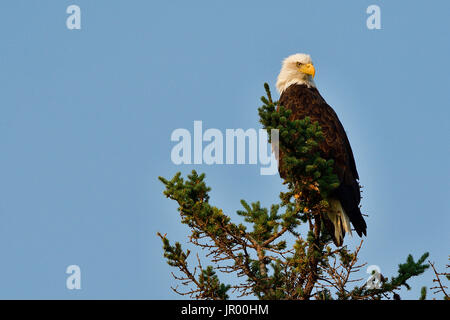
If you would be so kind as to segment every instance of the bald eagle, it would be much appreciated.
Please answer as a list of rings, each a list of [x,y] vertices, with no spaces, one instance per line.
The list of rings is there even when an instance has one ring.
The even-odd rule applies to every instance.
[[[317,89],[313,79],[315,75],[315,69],[310,56],[306,54],[294,54],[284,60],[276,85],[280,94],[279,105],[292,111],[292,120],[303,119],[308,116],[312,122],[318,122],[326,139],[320,145],[322,156],[326,159],[334,159],[334,171],[338,176],[340,184],[329,198],[330,209],[325,220],[325,225],[332,236],[336,246],[341,246],[346,232],[352,234],[351,223],[359,236],[366,235],[367,226],[359,208],[361,197],[359,183],[359,177],[351,147],[345,131],[336,113],[325,101]],[[279,173],[283,179],[282,159],[283,155],[280,149],[279,160]]]

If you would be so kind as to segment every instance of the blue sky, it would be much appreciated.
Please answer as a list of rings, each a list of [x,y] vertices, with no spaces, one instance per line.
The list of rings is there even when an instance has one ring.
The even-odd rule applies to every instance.
[[[168,288],[175,283],[162,256],[161,244],[155,232],[167,233],[171,240],[186,243],[187,228],[179,223],[176,205],[162,195],[163,187],[157,176],[172,177],[178,170],[187,173],[194,169],[207,173],[207,183],[212,187],[211,202],[234,217],[240,207],[239,200],[260,201],[267,206],[277,201],[282,181],[278,176],[260,176],[258,165],[174,165],[170,159],[172,131],[177,128],[193,129],[193,120],[202,120],[204,128],[259,128],[257,110],[265,81],[274,88],[282,58],[297,52],[311,53],[316,67],[316,83],[323,96],[336,111],[348,133],[364,189],[362,205],[368,216],[368,235],[361,253],[361,261],[380,266],[382,273],[390,276],[410,252],[416,257],[428,250],[440,269],[445,266],[449,252],[449,153],[450,44],[448,40],[450,3],[446,2],[372,1],[306,1],[100,1],[4,1],[0,2],[0,265],[0,298],[79,299],[156,299],[179,298]],[[82,290],[66,290],[66,267],[73,264],[80,265],[82,274]],[[381,7],[382,30],[367,30],[365,9],[373,3]],[[82,30],[66,29],[66,8],[72,4],[80,5],[82,15]],[[428,271],[424,276],[411,282],[413,291],[404,293],[404,298],[418,298],[421,285],[432,286],[432,273]],[[353,246],[360,241],[355,237],[347,242]]]

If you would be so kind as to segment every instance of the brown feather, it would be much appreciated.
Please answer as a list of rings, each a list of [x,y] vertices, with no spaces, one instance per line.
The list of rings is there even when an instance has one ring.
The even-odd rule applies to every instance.
[[[366,234],[366,224],[359,209],[359,205],[361,198],[358,180],[359,178],[352,150],[346,133],[338,117],[335,112],[325,101],[316,88],[310,88],[305,85],[299,85],[295,84],[288,87],[281,95],[279,104],[292,111],[291,120],[304,119],[307,115],[314,122],[318,122],[322,129],[325,139],[320,145],[322,156],[326,159],[334,159],[335,163],[334,169],[340,181],[340,185],[333,196],[337,197],[340,201],[342,206],[349,217],[352,224],[359,235]],[[284,176],[283,170],[281,165],[283,156],[280,149],[279,160],[279,167],[280,177]]]

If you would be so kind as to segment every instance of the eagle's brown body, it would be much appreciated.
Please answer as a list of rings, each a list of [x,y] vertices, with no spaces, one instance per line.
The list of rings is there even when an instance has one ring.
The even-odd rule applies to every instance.
[[[335,112],[326,102],[322,97],[316,88],[310,87],[303,85],[293,84],[283,91],[279,100],[279,104],[292,111],[292,120],[303,119],[308,116],[312,122],[318,122],[322,129],[325,138],[320,147],[322,155],[325,159],[334,159],[335,163],[334,169],[340,181],[340,185],[336,190],[332,196],[340,201],[341,205],[359,236],[366,235],[366,224],[360,210],[359,205],[361,198],[359,184],[357,180],[359,178],[350,144],[345,131]],[[283,156],[280,150],[279,168],[280,176],[283,177],[283,170],[281,165]],[[334,239],[336,244],[341,245],[341,241]]]

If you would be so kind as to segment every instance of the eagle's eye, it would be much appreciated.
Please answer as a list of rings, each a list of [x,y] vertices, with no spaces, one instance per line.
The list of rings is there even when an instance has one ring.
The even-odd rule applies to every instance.
[[[297,67],[301,67],[303,64],[299,62],[296,62]]]

